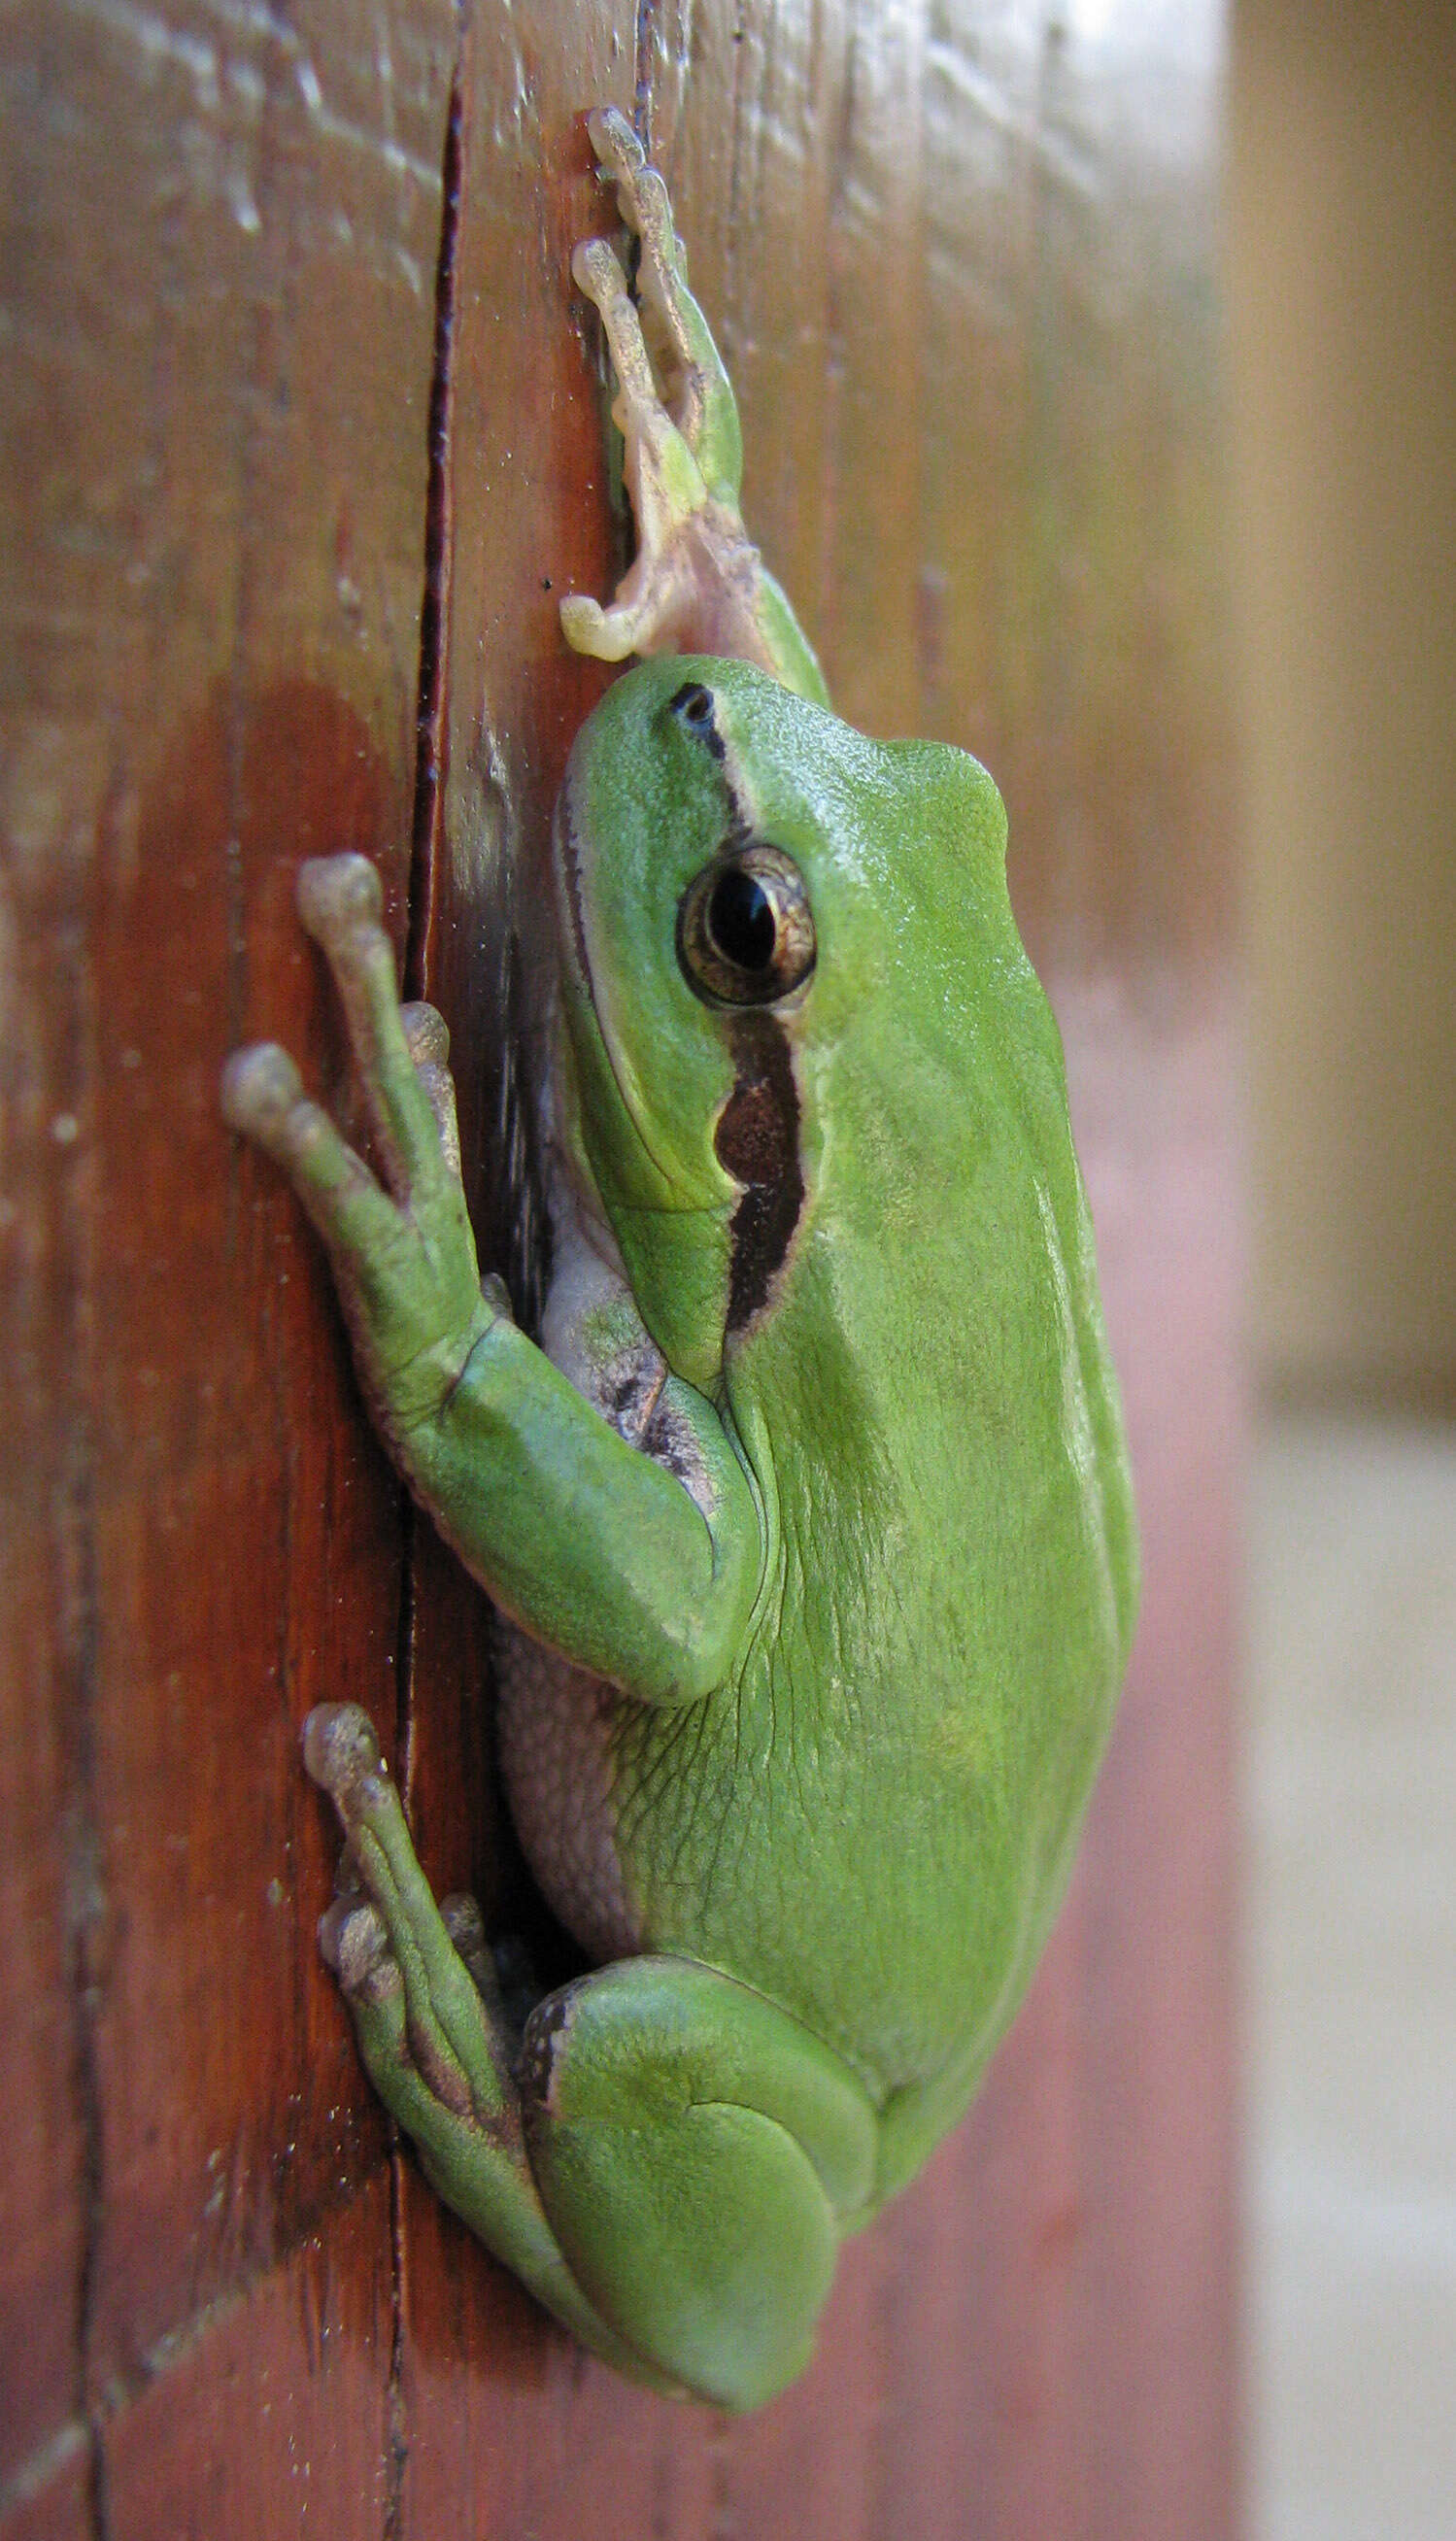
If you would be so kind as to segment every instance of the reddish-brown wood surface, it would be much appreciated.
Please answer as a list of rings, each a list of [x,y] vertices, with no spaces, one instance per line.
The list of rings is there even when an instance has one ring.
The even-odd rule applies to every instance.
[[[827,2534],[838,2541],[1212,2541],[1233,2529],[1227,1640],[1233,1263],[1209,190],[1215,14],[928,0],[560,1],[306,0],[286,11],[204,0],[32,0],[3,35],[7,531],[3,694],[4,1427],[0,2093],[0,2537],[328,2534],[440,2541]],[[273,1033],[337,1089],[339,1045],[290,896],[302,855],[351,843],[381,858],[408,970],[451,1020],[483,1250],[517,1266],[530,1255],[514,939],[566,748],[605,677],[559,643],[559,592],[606,589],[617,551],[594,337],[565,273],[570,242],[602,221],[580,112],[635,94],[666,172],[745,406],[751,519],[821,644],[838,704],[870,729],[939,732],[986,758],[1011,805],[1017,904],[1061,1010],[1138,1470],[1148,1587],[1134,1673],[1067,1914],[980,2107],[897,2209],[846,2253],[818,2362],[798,2390],[744,2425],[629,2392],[546,2324],[392,2153],[313,1940],[334,1846],[297,1761],[296,1726],[316,1699],[357,1696],[400,1748],[429,1874],[518,1905],[521,1878],[492,1798],[482,1605],[406,1507],[360,1416],[326,1280],[290,1198],[219,1126],[216,1071],[237,1039]]]

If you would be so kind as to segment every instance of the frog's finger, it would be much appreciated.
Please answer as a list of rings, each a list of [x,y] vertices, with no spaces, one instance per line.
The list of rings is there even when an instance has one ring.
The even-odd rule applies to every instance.
[[[637,290],[671,350],[682,380],[674,416],[713,498],[738,507],[742,474],[742,440],[734,392],[704,315],[689,289],[686,254],[675,228],[667,186],[623,115],[615,108],[604,108],[588,116],[588,130],[598,160],[615,183],[621,215],[642,244]]]
[[[496,1964],[485,1935],[483,1918],[478,1901],[467,1892],[456,1892],[439,1899],[439,1913],[455,1950],[471,1976],[490,2020],[504,2025],[505,2016],[502,1990]]]
[[[327,1114],[304,1095],[298,1070],[288,1053],[275,1044],[261,1044],[235,1053],[224,1068],[220,1100],[227,1125],[259,1144],[288,1175],[308,1215],[333,1255],[360,1256],[394,1241],[400,1222],[396,1206]]]
[[[397,2118],[416,2140],[426,2142],[443,2125],[470,2128],[475,2123],[469,2087],[461,2069],[432,2033],[422,2034],[413,2023],[406,1976],[393,1950],[386,1919],[374,1905],[337,1901],[319,1921],[320,1955],[334,1973],[351,2015],[364,2060]]]
[[[431,1109],[446,1168],[458,1182],[461,1177],[461,1154],[454,1083],[448,1065],[450,1039],[448,1027],[437,1009],[421,1000],[400,1007],[400,1025],[416,1074]]]
[[[394,948],[381,923],[382,892],[377,868],[360,854],[308,859],[298,871],[297,902],[301,922],[326,953],[340,998],[370,1119],[388,1183],[400,1200],[439,1182],[443,1160],[434,1112],[418,1077],[401,1023]]]

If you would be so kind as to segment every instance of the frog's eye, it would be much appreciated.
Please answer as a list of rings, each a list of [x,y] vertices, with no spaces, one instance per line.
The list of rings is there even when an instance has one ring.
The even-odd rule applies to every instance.
[[[776,846],[756,841],[723,852],[692,882],[679,908],[678,955],[689,983],[706,1000],[737,1005],[765,1005],[785,996],[809,977],[817,959],[815,930],[802,876],[791,858]]]

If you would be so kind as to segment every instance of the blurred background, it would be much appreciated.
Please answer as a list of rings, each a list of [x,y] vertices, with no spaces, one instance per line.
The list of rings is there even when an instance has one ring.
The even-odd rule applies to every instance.
[[[1456,1820],[1456,13],[1446,0],[1236,1],[1231,23],[1226,260],[1234,504],[1234,606],[1244,757],[1253,1244],[1249,1309],[1258,1415],[1247,1527],[1245,1946],[1251,2526],[1256,2541],[1447,2541],[1456,2528],[1456,1931],[1452,1830]]]

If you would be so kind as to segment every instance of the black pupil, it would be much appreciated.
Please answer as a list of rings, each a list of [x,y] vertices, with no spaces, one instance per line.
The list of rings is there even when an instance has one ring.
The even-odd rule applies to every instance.
[[[709,923],[712,939],[721,955],[743,972],[754,974],[765,972],[773,958],[777,929],[772,904],[759,883],[748,873],[739,870],[727,872],[714,886],[709,907]]]

